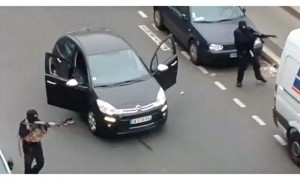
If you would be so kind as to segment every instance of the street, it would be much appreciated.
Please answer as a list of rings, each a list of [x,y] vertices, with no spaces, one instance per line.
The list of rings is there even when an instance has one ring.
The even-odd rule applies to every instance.
[[[57,122],[71,116],[76,120],[76,124],[68,127],[50,129],[43,141],[45,160],[45,166],[40,173],[55,174],[85,174],[92,173],[99,174],[110,173],[114,174],[127,173],[193,173],[200,174],[211,173],[215,174],[224,173],[267,173],[299,173],[299,168],[291,162],[287,150],[283,136],[274,124],[272,116],[273,96],[275,84],[275,74],[270,73],[269,66],[261,69],[268,82],[264,84],[256,80],[251,65],[248,66],[242,88],[236,88],[236,67],[217,68],[213,67],[198,67],[192,64],[184,49],[177,45],[177,54],[179,58],[179,66],[177,80],[177,84],[166,92],[168,100],[169,114],[167,124],[163,129],[106,140],[94,136],[89,132],[88,127],[77,113],[59,108],[47,105],[44,77],[45,52],[51,52],[55,41],[65,33],[87,27],[96,28],[110,28],[125,38],[136,50],[148,66],[157,45],[139,26],[144,25],[150,29],[159,39],[164,40],[168,33],[154,28],[152,7],[0,7],[0,51],[2,56],[0,63],[0,148],[6,156],[13,158],[15,166],[12,173],[23,174],[23,157],[19,156],[17,132],[19,124],[24,118],[28,109],[35,108],[39,113],[40,120]],[[273,27],[265,26],[259,21],[257,26],[271,35]],[[251,18],[260,14],[253,14],[256,6],[248,9]],[[281,37],[277,40],[281,46],[286,37]],[[291,23],[297,22],[293,19]]]

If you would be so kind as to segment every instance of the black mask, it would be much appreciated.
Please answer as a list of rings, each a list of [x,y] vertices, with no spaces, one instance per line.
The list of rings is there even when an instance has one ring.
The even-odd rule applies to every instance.
[[[38,114],[36,110],[32,109],[33,110],[28,110],[27,113],[27,118],[30,123],[32,123],[38,120]]]
[[[247,23],[244,21],[239,21],[239,29],[242,31],[246,31],[247,29]]]

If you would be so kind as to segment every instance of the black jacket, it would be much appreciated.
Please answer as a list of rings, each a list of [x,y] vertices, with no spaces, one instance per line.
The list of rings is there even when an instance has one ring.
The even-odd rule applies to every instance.
[[[25,120],[22,120],[19,126],[19,135],[21,139],[22,139],[28,135],[29,133],[37,128],[41,129],[42,130],[46,131],[49,129],[45,126],[41,125],[34,125],[36,124],[32,125],[28,124],[28,120],[27,119],[23,119]],[[29,144],[37,144],[35,143],[26,143]],[[23,139],[23,143],[25,142]]]
[[[256,31],[249,27],[246,27],[248,28],[244,31],[243,31],[239,28],[237,28],[234,32],[234,36],[235,46],[239,54],[245,51],[248,52],[254,48],[254,44],[258,33]]]

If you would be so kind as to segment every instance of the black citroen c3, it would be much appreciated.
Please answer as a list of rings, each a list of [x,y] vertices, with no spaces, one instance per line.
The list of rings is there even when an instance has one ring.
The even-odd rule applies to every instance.
[[[53,49],[52,53],[46,53],[45,58],[45,79],[47,98],[48,104],[59,107],[75,111],[84,115],[90,129],[93,134],[101,136],[110,136],[118,134],[125,134],[143,131],[163,126],[166,122],[168,115],[168,109],[165,91],[176,83],[178,64],[178,59],[176,55],[176,46],[172,35],[169,35],[157,48],[154,54],[149,69],[144,63],[129,43],[123,38],[110,30],[87,30],[83,31],[78,31],[67,34],[58,39]],[[171,42],[170,55],[163,63],[159,63],[157,53],[161,46],[165,46],[167,40]]]

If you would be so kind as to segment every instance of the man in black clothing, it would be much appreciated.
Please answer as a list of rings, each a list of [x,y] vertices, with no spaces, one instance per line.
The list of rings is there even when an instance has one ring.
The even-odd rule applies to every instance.
[[[234,32],[235,45],[236,47],[239,60],[239,66],[237,78],[237,82],[236,86],[238,87],[242,87],[242,83],[244,75],[244,71],[246,70],[249,63],[251,63],[253,66],[254,73],[257,80],[259,80],[263,82],[267,82],[261,74],[260,69],[260,65],[257,59],[258,58],[254,56],[253,50],[255,41],[258,37],[263,38],[268,37],[265,35],[260,35],[250,27],[247,27],[247,25],[245,21],[239,21],[239,26]]]
[[[19,129],[19,136],[21,137],[24,156],[25,174],[38,174],[43,167],[44,165],[44,158],[42,146],[41,141],[42,136],[47,132],[48,127],[50,127],[49,124],[43,125],[36,124],[33,122],[39,121],[38,114],[36,110],[28,110],[27,113],[27,118],[23,120],[20,124]],[[36,162],[36,165],[32,167],[32,165],[34,158]]]

